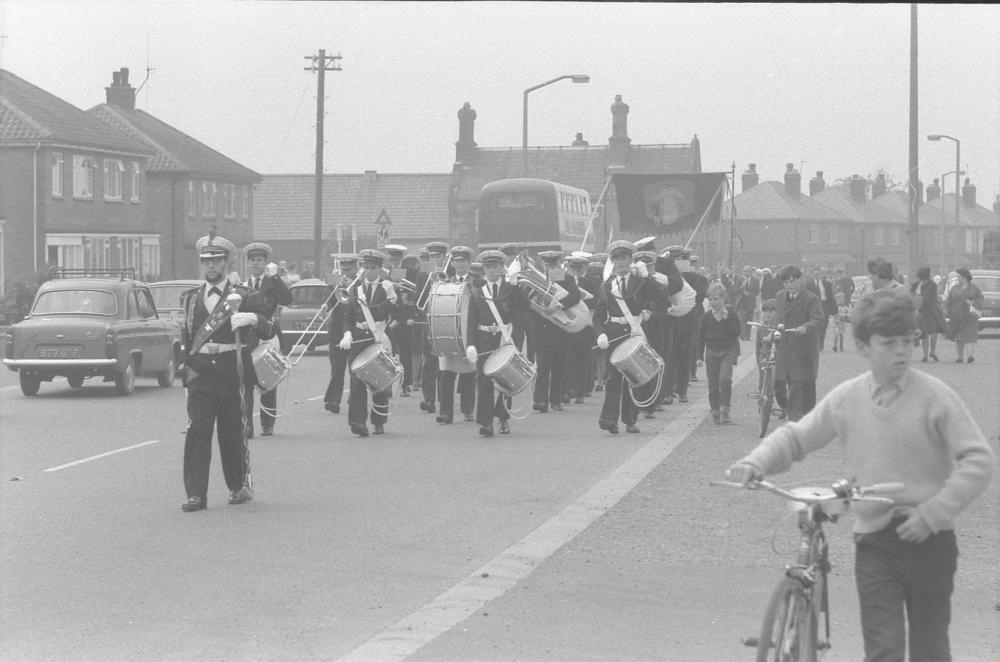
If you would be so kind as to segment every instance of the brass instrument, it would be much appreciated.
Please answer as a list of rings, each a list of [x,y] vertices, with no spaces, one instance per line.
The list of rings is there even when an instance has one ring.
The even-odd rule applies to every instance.
[[[405,278],[392,276],[392,270],[384,267],[382,269],[385,278],[389,280],[398,288],[402,291],[408,294],[412,294],[415,293],[417,288],[415,284]]]
[[[535,267],[529,263],[528,268],[517,273],[517,285],[525,291],[532,309],[540,315],[558,327],[570,333],[577,333],[592,323],[592,313],[582,300],[567,308],[553,308],[552,303],[562,301],[569,293],[559,284],[549,281],[545,275]]]
[[[449,253],[440,271],[433,272],[429,273],[422,290],[417,298],[416,305],[417,309],[423,312],[426,310],[429,299],[429,289],[432,283],[436,280],[441,280],[441,276],[446,275],[452,258],[451,254]]]

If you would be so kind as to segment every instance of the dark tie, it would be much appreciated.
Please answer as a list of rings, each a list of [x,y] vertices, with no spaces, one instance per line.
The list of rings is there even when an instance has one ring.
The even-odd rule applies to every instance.
[[[254,290],[260,291],[260,278],[258,277],[254,279]]]
[[[494,299],[498,298],[498,284],[494,283],[492,286],[492,296]]]
[[[365,297],[368,302],[372,302],[372,286],[370,283],[366,284],[365,285]]]
[[[216,287],[212,287],[209,291],[209,296],[220,296],[222,295],[222,291]]]
[[[619,285],[620,293],[623,297],[624,296],[626,287],[626,279],[624,276],[620,276],[619,279]]]

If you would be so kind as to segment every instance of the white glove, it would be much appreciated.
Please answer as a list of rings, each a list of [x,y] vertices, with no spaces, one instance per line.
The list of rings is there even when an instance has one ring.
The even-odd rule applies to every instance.
[[[343,350],[350,350],[353,340],[352,332],[348,331],[344,333],[344,334],[338,345],[339,348]]]
[[[384,290],[390,302],[395,303],[397,299],[397,295],[393,284],[389,279],[381,281],[383,290]]]
[[[242,284],[242,280],[238,272],[232,270],[228,276],[229,283],[234,286]]]
[[[231,326],[233,330],[244,327],[252,326],[256,326],[257,322],[257,314],[250,312],[236,312],[231,315]]]
[[[646,277],[649,275],[648,268],[645,262],[640,261],[635,264],[635,270],[637,274],[641,277]]]
[[[267,265],[265,269],[265,274],[273,277],[278,275],[278,265],[272,262]]]
[[[506,277],[507,282],[513,285],[517,285],[518,277],[516,273],[512,274],[508,273]]]
[[[469,345],[466,349],[466,359],[471,363],[477,362],[478,356],[478,352],[476,346]]]
[[[642,321],[649,321],[651,318],[652,314],[650,310],[646,309],[644,309],[641,313],[641,317]]]
[[[409,327],[411,327],[415,325],[415,320],[412,319],[412,318],[406,320],[406,325]]]
[[[609,347],[609,340],[606,334],[603,333],[598,336],[597,341],[597,345],[600,349],[604,350]]]

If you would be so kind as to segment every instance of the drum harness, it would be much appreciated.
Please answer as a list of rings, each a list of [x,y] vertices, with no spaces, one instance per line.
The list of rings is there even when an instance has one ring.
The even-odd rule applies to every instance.
[[[493,299],[492,294],[488,282],[481,287],[485,299],[488,305],[502,336],[502,344],[514,344],[511,335],[511,324],[505,324],[497,308]],[[501,399],[504,408],[511,417],[516,420],[525,420],[531,413],[531,408],[526,405],[519,408],[512,408],[508,403],[508,399],[513,400],[507,396]],[[525,389],[526,391],[534,388],[533,384],[537,376],[536,370],[531,380],[531,386]],[[536,364],[532,364],[533,368]]]
[[[620,309],[631,329],[633,336],[640,336],[648,343],[645,333],[637,316],[633,315],[624,299],[619,286],[619,280],[617,276],[612,282],[612,294],[617,300]],[[639,401],[636,397],[632,386],[627,380],[623,380],[630,396],[637,408],[641,409],[651,406],[657,401],[662,385],[665,370],[665,366],[662,361],[657,371],[656,386],[647,400]],[[625,390],[623,387],[621,397],[624,397]],[[622,401],[619,406],[624,406]]]
[[[373,342],[377,342],[388,348],[391,357],[391,343],[386,332],[388,319],[380,329],[371,312],[363,289],[360,285],[357,289],[357,295],[367,328],[373,335]],[[404,375],[402,365],[393,357],[396,367],[396,375],[390,387],[390,403],[386,405],[379,405],[374,402],[374,397],[369,398],[370,405],[369,409],[372,414],[388,417],[393,414],[399,402],[398,397]],[[366,384],[366,389],[374,395]],[[375,281],[379,283],[383,281]]]

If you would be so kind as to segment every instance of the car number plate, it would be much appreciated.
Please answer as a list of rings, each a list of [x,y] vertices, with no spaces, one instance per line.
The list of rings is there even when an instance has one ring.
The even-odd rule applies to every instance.
[[[294,326],[295,330],[303,330],[307,329],[309,323],[301,321],[297,321],[299,322],[295,322]]]
[[[42,345],[38,347],[39,357],[45,359],[74,359],[83,357],[83,347],[80,345]]]

